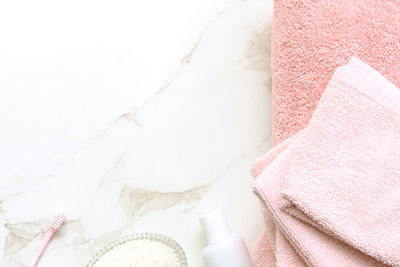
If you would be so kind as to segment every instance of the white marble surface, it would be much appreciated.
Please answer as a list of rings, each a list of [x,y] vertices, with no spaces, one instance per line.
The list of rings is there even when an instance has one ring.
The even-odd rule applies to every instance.
[[[204,244],[197,217],[216,207],[223,207],[233,230],[242,233],[250,247],[263,227],[259,204],[251,189],[250,167],[252,160],[268,149],[271,117],[270,97],[269,40],[272,9],[272,0],[252,0],[242,1],[220,0],[81,1],[14,1],[0,2],[0,218],[1,266],[24,266],[38,247],[52,217],[61,210],[67,214],[68,221],[53,239],[38,266],[84,266],[98,249],[114,238],[136,232],[150,231],[165,234],[177,240],[186,252],[190,266],[204,266],[200,253]]]

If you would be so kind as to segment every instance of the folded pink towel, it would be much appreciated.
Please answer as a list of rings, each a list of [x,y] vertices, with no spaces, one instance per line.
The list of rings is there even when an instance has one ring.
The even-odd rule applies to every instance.
[[[287,240],[299,256],[291,266],[302,265],[321,266],[400,266],[400,166],[400,142],[400,104],[400,93],[399,89],[371,67],[357,59],[353,58],[348,64],[337,69],[328,85],[308,126],[299,133],[271,150],[255,167],[254,171],[256,175],[262,170],[256,166],[267,166],[257,178],[254,187],[255,191],[260,197]]]
[[[345,64],[352,56],[356,56],[377,70],[396,85],[400,86],[400,23],[399,17],[400,11],[400,1],[396,0],[385,1],[353,0],[340,1],[336,0],[275,0],[271,42],[272,49],[271,54],[273,93],[273,143],[277,144],[306,126],[309,121],[321,95],[326,87],[336,67]]]
[[[271,42],[272,46],[271,57],[273,92],[272,98],[273,106],[273,120],[272,143],[276,145],[293,135],[306,126],[312,115],[320,97],[327,85],[336,67],[345,64],[352,56],[356,56],[380,72],[397,86],[400,86],[400,22],[399,18],[400,10],[400,1],[381,1],[359,0],[334,1],[329,0],[274,0],[274,11]],[[282,266],[294,266],[290,264],[296,256],[294,250],[275,226],[271,222],[271,214],[264,212],[266,226],[265,230],[253,248],[253,258],[257,267]],[[258,165],[259,172],[264,166],[261,161]],[[263,256],[269,255],[272,248],[274,257]]]

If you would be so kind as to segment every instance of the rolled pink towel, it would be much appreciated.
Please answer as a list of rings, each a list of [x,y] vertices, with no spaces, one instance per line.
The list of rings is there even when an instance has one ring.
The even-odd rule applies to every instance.
[[[255,181],[254,190],[260,197],[280,230],[299,256],[299,261],[311,266],[327,267],[332,266],[400,266],[400,164],[400,96],[400,92],[398,88],[370,66],[353,57],[348,64],[337,69],[333,75],[307,127],[299,133],[273,149],[262,161],[267,166]]]

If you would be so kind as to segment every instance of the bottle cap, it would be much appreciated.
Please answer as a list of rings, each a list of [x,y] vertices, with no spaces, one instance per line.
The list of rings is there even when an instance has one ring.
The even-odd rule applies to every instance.
[[[222,210],[223,209],[217,209],[199,218],[199,220],[203,230],[207,244],[210,244],[222,239],[230,235],[231,233],[224,216]]]

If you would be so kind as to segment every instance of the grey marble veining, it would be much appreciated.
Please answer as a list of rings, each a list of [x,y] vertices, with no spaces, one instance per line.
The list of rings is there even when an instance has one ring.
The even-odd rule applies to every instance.
[[[34,5],[28,1],[11,3],[0,8],[0,18],[13,27],[0,23],[0,34],[5,41],[0,43],[0,160],[0,238],[3,251],[0,266],[25,266],[39,246],[53,216],[62,210],[67,216],[67,222],[54,237],[38,266],[84,266],[101,247],[117,237],[136,232],[156,232],[170,236],[181,244],[187,255],[190,266],[204,266],[200,251],[205,246],[198,222],[198,217],[214,208],[223,207],[232,229],[243,234],[249,246],[255,241],[263,226],[258,200],[251,191],[251,162],[269,148],[271,112],[270,44],[272,1],[251,0],[241,1],[118,1],[114,3],[83,1],[70,1],[67,6],[41,0]]]

